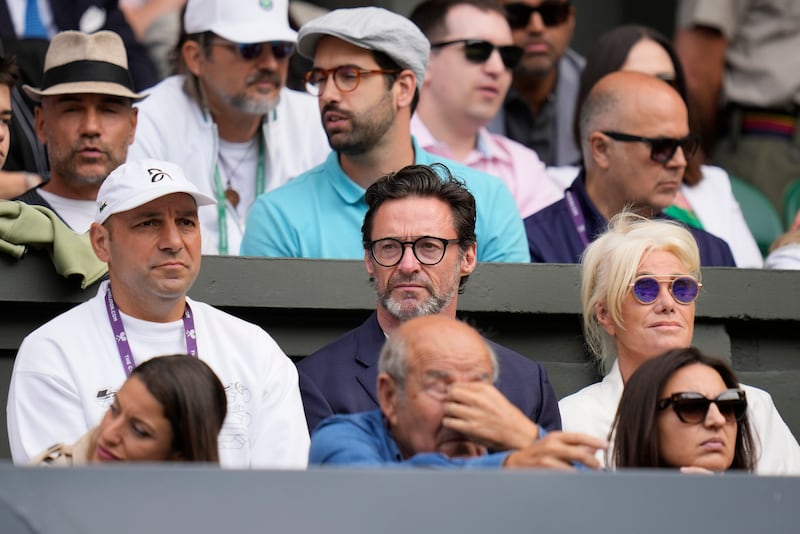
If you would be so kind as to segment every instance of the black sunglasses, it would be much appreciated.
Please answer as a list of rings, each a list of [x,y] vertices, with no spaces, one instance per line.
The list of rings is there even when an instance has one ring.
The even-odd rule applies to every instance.
[[[265,46],[269,47],[273,56],[276,60],[280,60],[289,57],[294,50],[294,43],[286,41],[275,41],[256,43],[237,43],[220,40],[214,40],[209,44],[217,46],[225,46],[234,49],[237,55],[244,60],[248,61],[259,58]]]
[[[464,44],[463,50],[465,57],[469,62],[477,64],[485,63],[490,57],[493,51],[497,49],[504,65],[508,69],[514,69],[522,58],[523,52],[522,48],[512,45],[497,46],[487,41],[474,39],[460,39],[430,44],[432,48],[439,48],[456,44]]]
[[[549,27],[561,25],[568,20],[571,8],[569,2],[545,2],[536,7],[520,2],[506,4],[507,21],[512,30],[522,29],[528,26],[531,16],[534,12],[538,12],[544,25]]]
[[[677,138],[661,137],[653,138],[634,135],[612,131],[602,131],[603,134],[617,141],[626,142],[639,142],[649,144],[651,149],[650,158],[653,161],[661,164],[665,164],[671,160],[679,147],[682,149],[684,156],[687,161],[695,154],[699,146],[699,138],[694,134],[690,134],[682,138]]]
[[[699,290],[703,285],[694,278],[690,276],[660,277],[646,275],[637,277],[632,284],[630,284],[635,299],[642,304],[650,304],[656,301],[660,292],[660,284],[669,282],[669,291],[672,296],[678,303],[686,305],[694,301],[699,296]]]
[[[727,422],[741,421],[745,415],[747,407],[746,396],[744,390],[734,389],[728,389],[714,399],[710,399],[697,392],[685,392],[675,393],[664,399],[659,400],[657,406],[659,411],[663,410],[672,405],[673,409],[680,420],[688,424],[699,424],[705,421],[710,404],[714,403]]]

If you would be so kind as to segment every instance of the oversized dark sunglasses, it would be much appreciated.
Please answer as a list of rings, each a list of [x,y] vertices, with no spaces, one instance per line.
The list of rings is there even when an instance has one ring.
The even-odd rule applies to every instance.
[[[737,389],[728,389],[712,400],[697,392],[683,392],[675,393],[664,399],[658,400],[658,411],[664,410],[671,405],[676,414],[681,421],[688,424],[699,424],[705,421],[710,405],[714,403],[727,422],[741,421],[746,412],[747,404],[745,391]]]
[[[660,292],[660,283],[669,283],[669,291],[672,296],[678,303],[686,305],[694,301],[698,296],[702,284],[693,277],[689,276],[659,277],[645,275],[637,277],[630,285],[635,299],[642,304],[650,304],[656,301]]]
[[[512,30],[522,29],[528,26],[531,16],[534,12],[538,12],[545,26],[557,26],[566,22],[569,17],[571,7],[569,2],[545,2],[538,6],[531,6],[525,3],[519,2],[506,4],[507,21]]]
[[[698,148],[699,144],[699,139],[695,134],[690,134],[685,137],[681,138],[658,137],[654,138],[639,136],[612,131],[602,131],[603,134],[617,141],[624,142],[639,142],[649,144],[651,150],[650,155],[650,159],[655,162],[662,164],[669,162],[674,156],[679,146],[683,151],[684,156],[687,161],[694,155]]]
[[[220,40],[216,40],[209,43],[212,45],[233,48],[236,54],[242,59],[249,61],[258,58],[261,54],[265,46],[270,48],[274,58],[278,60],[286,58],[290,56],[294,50],[294,43],[286,41],[275,41],[255,43],[237,43]]]
[[[439,48],[456,44],[463,44],[464,57],[471,63],[480,64],[485,63],[490,57],[493,51],[497,48],[504,66],[508,69],[514,69],[522,58],[523,52],[522,48],[514,45],[496,46],[488,41],[473,39],[461,39],[430,44],[432,48]]]

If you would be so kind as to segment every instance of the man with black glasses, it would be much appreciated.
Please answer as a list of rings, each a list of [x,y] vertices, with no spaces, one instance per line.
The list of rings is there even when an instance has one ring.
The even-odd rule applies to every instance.
[[[140,107],[138,131],[128,159],[156,158],[177,163],[204,193],[217,198],[217,205],[200,208],[204,254],[238,254],[248,211],[258,195],[282,185],[291,178],[321,162],[329,151],[313,97],[284,88],[290,59],[297,36],[288,24],[288,0],[240,2],[235,7],[222,0],[188,0],[185,11],[183,38],[178,51],[179,75],[170,77],[152,89],[150,100]]]
[[[572,127],[580,77],[586,60],[568,47],[575,29],[575,10],[568,0],[504,0],[509,24],[512,30],[514,42],[523,49],[524,54],[514,73],[512,86],[501,110],[489,126],[489,130],[506,135],[536,151],[540,159],[548,166],[573,165],[580,160],[580,149],[575,145]]]
[[[485,127],[497,113],[510,86],[514,68],[522,57],[522,49],[514,45],[501,0],[427,0],[416,7],[410,17],[431,42],[431,52],[418,108],[411,122],[411,130],[419,144],[427,151],[449,158],[501,178],[511,191],[523,218],[562,198],[562,192],[547,176],[544,165],[534,151],[507,137],[489,132]]]
[[[363,324],[298,363],[301,392],[310,431],[328,416],[377,409],[378,357],[387,335],[411,318],[436,314],[455,318],[458,296],[475,267],[478,245],[475,233],[476,206],[474,197],[444,169],[412,164],[384,177],[366,191],[367,212],[362,225],[362,247],[365,265],[376,292],[378,309]],[[523,448],[537,440],[538,430],[534,422],[547,430],[561,429],[553,388],[542,365],[499,345],[488,342],[497,355],[499,364],[497,388],[476,384],[459,401],[466,409],[460,414],[461,424],[454,430],[479,432],[471,436],[480,441],[494,439],[491,448]]]
[[[617,71],[601,79],[590,91],[579,116],[579,130],[583,153],[584,167],[565,193],[565,198],[526,219],[525,224],[533,262],[578,263],[586,246],[605,230],[608,219],[627,208],[645,217],[669,218],[661,212],[672,204],[680,186],[687,162],[696,152],[699,140],[689,132],[687,109],[679,94],[670,85],[655,77],[632,71]],[[702,266],[736,266],[726,242],[700,229],[689,227],[699,246]]]
[[[306,75],[306,88],[317,97],[322,121],[332,151],[324,163],[295,178],[283,186],[260,197],[251,210],[241,249],[241,254],[255,256],[360,259],[364,255],[359,243],[359,229],[367,208],[364,198],[365,189],[387,173],[411,164],[429,164],[439,161],[445,162],[454,175],[464,180],[477,202],[476,232],[481,243],[478,253],[478,261],[529,262],[521,218],[509,189],[497,178],[431,154],[422,149],[410,135],[410,122],[425,75],[430,45],[419,29],[405,17],[377,7],[335,10],[302,26],[298,38],[298,53],[313,59],[313,67]]]

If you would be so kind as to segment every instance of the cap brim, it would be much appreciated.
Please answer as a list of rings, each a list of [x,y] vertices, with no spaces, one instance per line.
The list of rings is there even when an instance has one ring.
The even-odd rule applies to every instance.
[[[322,37],[329,36],[343,40],[353,45],[368,50],[372,49],[366,46],[363,41],[339,31],[328,29],[321,29],[316,31],[303,32],[297,44],[297,50],[300,55],[309,59],[313,59],[318,42]]]
[[[43,90],[38,89],[26,84],[21,86],[30,99],[36,102],[40,102],[42,96],[52,96],[66,94],[103,94],[128,98],[132,99],[134,102],[138,102],[150,95],[148,91],[136,93],[125,87],[119,84],[107,82],[83,82],[60,83]]]
[[[125,212],[136,208],[154,200],[176,193],[184,193],[193,197],[198,207],[216,204],[216,200],[214,198],[197,191],[187,191],[180,188],[176,188],[173,190],[160,190],[156,192],[151,190],[147,190],[137,195],[133,195],[123,202],[118,205],[113,207],[113,210],[103,214],[99,217],[95,217],[96,222],[101,224],[112,215]]]
[[[245,25],[219,25],[212,27],[210,31],[232,42],[239,43],[256,43],[274,41],[285,41],[293,43],[297,41],[297,33],[288,26],[280,25],[249,24]]]

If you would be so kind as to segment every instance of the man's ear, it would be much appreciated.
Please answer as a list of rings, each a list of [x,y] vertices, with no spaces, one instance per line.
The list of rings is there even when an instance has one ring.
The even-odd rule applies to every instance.
[[[181,47],[181,53],[185,64],[191,73],[196,76],[200,76],[201,70],[200,63],[201,55],[205,53],[200,43],[193,40],[186,40]]]
[[[110,241],[111,239],[109,230],[102,225],[95,222],[93,222],[90,227],[89,232],[90,241],[93,249],[97,257],[103,262],[108,263],[110,259]]]
[[[386,373],[382,373],[378,376],[377,387],[378,400],[382,412],[391,426],[395,425],[397,421],[397,406],[399,397],[401,393],[394,378]]]
[[[610,336],[615,336],[615,327],[614,323],[611,318],[606,305],[605,302],[599,302],[595,304],[594,309],[595,314],[599,323]]]
[[[41,144],[46,145],[47,141],[45,122],[42,108],[42,104],[36,104],[34,111],[34,124],[36,135],[38,140]]]
[[[609,151],[611,148],[611,144],[606,136],[600,132],[595,131],[590,134],[589,141],[589,145],[591,157],[597,167],[607,170],[610,165],[610,160]]]
[[[410,107],[414,97],[417,86],[416,85],[416,77],[412,70],[406,69],[401,71],[396,80],[393,87],[396,95],[397,105],[398,108]]]
[[[477,264],[477,243],[472,243],[467,249],[464,253],[461,262],[461,276],[465,276],[471,274],[474,270]]]
[[[369,250],[365,249],[364,254],[364,261],[366,270],[368,274],[371,279],[375,277],[375,267],[372,261],[371,255]]]

